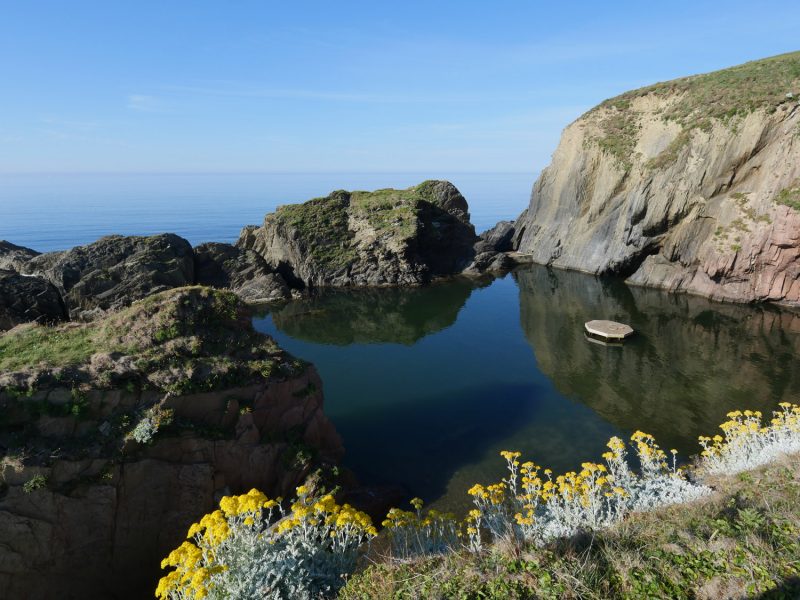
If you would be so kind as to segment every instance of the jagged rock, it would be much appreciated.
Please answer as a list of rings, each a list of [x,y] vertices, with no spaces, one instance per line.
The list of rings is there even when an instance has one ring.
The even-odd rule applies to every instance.
[[[626,275],[631,283],[688,292],[725,300],[800,303],[800,107],[796,101],[785,97],[785,90],[796,87],[800,53],[793,53],[717,72],[654,85],[608,100],[579,118],[566,129],[551,162],[534,185],[530,206],[517,221],[513,247],[536,262],[598,274]]]
[[[512,250],[512,240],[515,230],[513,221],[500,221],[495,226],[480,234],[479,240],[475,245],[475,249],[478,254],[491,251],[498,252],[506,252]]]
[[[4,240],[0,240],[0,269],[19,271],[21,266],[32,258],[36,257],[40,254],[34,250],[25,247],[19,246]]]
[[[68,323],[51,330],[36,366],[21,364],[14,347],[29,348],[31,339],[41,340],[41,326],[31,325],[3,334],[5,352],[0,357],[0,530],[0,598],[140,598],[153,596],[161,559],[184,539],[189,525],[214,508],[221,495],[244,492],[255,486],[272,496],[287,496],[317,465],[335,463],[343,452],[340,438],[323,411],[322,385],[315,369],[283,352],[271,339],[253,331],[250,311],[233,293],[194,286],[162,292],[91,323]],[[133,433],[146,418],[157,425],[150,441],[138,441]]]
[[[10,329],[19,324],[28,322],[51,323],[66,319],[67,312],[59,294],[55,287],[45,280],[37,277],[21,275],[11,270],[0,269],[0,331]]]
[[[469,216],[466,200],[451,183],[443,181],[427,181],[406,190],[383,189],[372,192],[337,191],[324,198],[314,199],[303,204],[283,206],[265,217],[262,227],[245,227],[236,246],[256,251],[294,287],[395,285],[422,284],[433,278],[458,273],[470,263],[476,238]]]
[[[125,306],[136,300],[167,289],[188,285],[194,283],[194,263],[191,245],[185,239],[173,234],[162,234],[148,237],[130,236],[107,236],[89,245],[77,247],[67,251],[42,254],[24,263],[21,268],[24,273],[44,277],[56,286],[65,302],[71,316],[77,317],[84,311],[115,309]]]
[[[253,251],[222,243],[205,243],[194,248],[195,260],[195,276],[197,284],[230,289],[247,302],[256,304],[287,300],[291,298],[290,290],[281,275],[273,271],[260,255]]]

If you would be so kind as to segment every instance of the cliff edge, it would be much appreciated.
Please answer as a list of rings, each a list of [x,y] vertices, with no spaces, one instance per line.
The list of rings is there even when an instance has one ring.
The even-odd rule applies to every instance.
[[[598,105],[566,128],[552,161],[534,185],[530,204],[515,224],[514,249],[539,263],[597,274],[614,274],[627,277],[630,283],[692,293],[728,301],[769,301],[800,305],[800,52],[796,52],[753,62],[717,72],[662,83],[626,93]]]

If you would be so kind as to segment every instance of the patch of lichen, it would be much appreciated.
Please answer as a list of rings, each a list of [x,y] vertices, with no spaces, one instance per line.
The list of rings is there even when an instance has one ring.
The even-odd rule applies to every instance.
[[[800,51],[747,63],[723,70],[659,83],[631,91],[605,101],[586,115],[603,114],[599,122],[601,133],[596,139],[597,143],[623,162],[629,161],[636,139],[639,115],[631,108],[635,99],[651,95],[661,98],[676,98],[661,115],[664,120],[676,122],[682,129],[675,141],[659,156],[649,162],[649,166],[655,168],[667,166],[676,160],[681,149],[690,142],[692,131],[699,129],[709,131],[714,121],[729,125],[759,109],[770,113],[786,102],[797,102],[795,98],[800,90]],[[793,93],[795,97],[787,98],[787,93]]]
[[[147,387],[180,393],[215,390],[273,376],[291,374],[305,367],[282,352],[272,339],[253,331],[248,307],[233,293],[204,287],[195,286],[169,290],[144,299],[125,309],[108,315],[92,323],[53,326],[31,325],[13,330],[0,337],[0,372],[35,370],[55,372],[54,378],[61,384],[88,384],[99,387],[113,387],[131,379],[138,379]]]

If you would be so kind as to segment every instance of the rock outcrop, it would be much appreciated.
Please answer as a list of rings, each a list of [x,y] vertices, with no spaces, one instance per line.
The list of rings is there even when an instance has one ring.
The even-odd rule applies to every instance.
[[[259,304],[291,299],[290,291],[282,276],[271,269],[260,255],[250,249],[243,249],[226,243],[205,243],[194,248],[195,262],[195,282],[200,285],[204,285],[231,290],[248,303]]]
[[[513,247],[538,263],[599,274],[614,274],[628,277],[631,283],[692,293],[723,300],[800,303],[800,106],[797,99],[800,88],[800,52],[750,63],[722,71],[653,85],[604,102],[567,127],[550,166],[545,169],[533,188],[530,206],[517,221]]]
[[[40,254],[40,253],[32,249],[16,245],[4,240],[0,240],[0,269],[18,271],[20,271],[22,265]]]
[[[133,301],[164,290],[192,284],[194,280],[194,264],[192,247],[185,239],[173,234],[162,234],[148,237],[110,235],[88,245],[76,247],[67,251],[48,253],[34,257],[20,266],[21,272],[45,278],[58,289],[72,317],[77,317],[86,311],[114,309],[126,306]]]
[[[0,269],[0,331],[7,330],[25,322],[53,323],[67,319],[67,312],[58,292],[53,285],[41,278],[21,275],[11,270]]]
[[[213,509],[220,496],[257,487],[272,495],[287,495],[316,465],[337,460],[342,452],[340,438],[322,411],[322,386],[314,368],[285,354],[272,340],[253,331],[249,310],[233,293],[192,286],[163,292],[90,323],[69,323],[52,328],[29,324],[0,336],[0,532],[0,598],[140,598],[152,596],[162,557],[182,540],[190,523]]]
[[[266,216],[262,227],[245,227],[237,244],[240,248],[254,250],[291,285],[298,287],[409,285],[425,283],[438,276],[450,275],[462,271],[472,260],[476,238],[473,227],[470,223],[467,202],[451,183],[443,181],[428,181],[406,190],[383,189],[372,192],[337,191],[324,198],[314,199],[303,204],[283,206]]]

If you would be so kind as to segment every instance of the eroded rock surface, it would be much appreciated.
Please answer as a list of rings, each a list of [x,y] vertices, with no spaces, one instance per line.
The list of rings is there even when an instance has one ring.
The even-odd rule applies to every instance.
[[[37,275],[50,281],[59,291],[73,318],[86,311],[114,309],[126,306],[133,301],[164,290],[194,284],[194,263],[191,245],[185,239],[173,234],[161,234],[148,237],[114,235],[102,238],[96,242],[66,251],[42,254],[31,259],[21,265],[21,271],[26,274]]]
[[[476,235],[469,219],[467,201],[451,183],[443,181],[427,181],[406,190],[383,189],[372,192],[337,191],[324,198],[313,199],[303,204],[283,206],[266,217],[261,227],[245,227],[237,244],[241,248],[254,250],[273,268],[282,274],[290,285],[302,287],[400,285],[411,285],[425,283],[436,277],[460,272],[471,262]]]
[[[796,95],[800,87],[800,52],[746,64],[724,71],[672,81],[630,92],[601,104],[567,127],[551,162],[534,185],[530,206],[516,222],[514,248],[540,263],[592,273],[625,275],[636,284],[688,292],[722,300],[800,303],[800,109]]]

